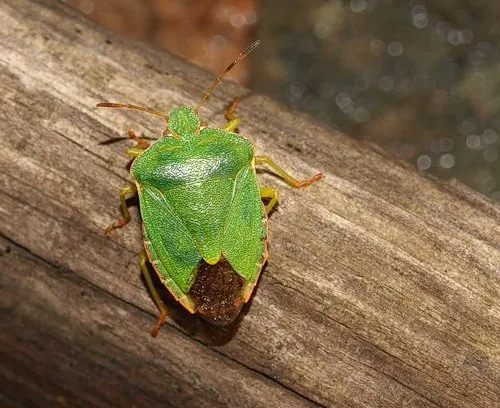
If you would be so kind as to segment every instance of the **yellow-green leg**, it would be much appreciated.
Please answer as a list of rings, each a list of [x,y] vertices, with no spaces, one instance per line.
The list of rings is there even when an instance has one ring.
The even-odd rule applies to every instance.
[[[279,192],[277,188],[268,186],[265,186],[260,188],[260,192],[261,198],[269,199],[269,201],[265,206],[266,215],[267,214],[269,214],[272,210],[278,201],[279,196]]]
[[[139,263],[140,267],[145,279],[149,290],[153,299],[157,306],[159,310],[159,314],[155,325],[151,331],[151,336],[156,337],[160,328],[166,321],[168,314],[168,310],[166,306],[163,301],[162,301],[158,292],[154,286],[152,279],[146,264],[148,260],[147,253],[143,248],[139,256]]]
[[[161,326],[165,323],[168,313],[168,309],[167,308],[161,299],[158,292],[154,286],[147,265],[148,257],[146,252],[143,248],[139,256],[139,266],[144,276],[151,295],[159,310],[157,322],[151,331],[151,336],[156,337]],[[135,184],[132,183],[120,189],[119,194],[123,218],[113,223],[106,228],[105,235],[109,235],[113,229],[120,228],[127,224],[131,219],[126,202],[126,197],[134,195],[137,193],[137,188]],[[144,152],[150,145],[148,141],[136,135],[133,131],[129,130],[128,133],[128,137],[136,141],[136,146],[127,149],[127,155],[135,158]]]
[[[234,114],[234,112],[239,102],[239,97],[235,97],[231,104],[226,111],[225,116],[227,123],[223,128],[223,130],[227,131],[232,132],[238,127],[240,121],[238,117]]]
[[[150,145],[148,141],[141,137],[136,135],[132,130],[128,130],[128,137],[136,142],[136,145],[130,148],[128,148],[126,152],[129,157],[135,158],[142,154]]]
[[[255,164],[257,165],[266,164],[274,170],[286,183],[295,188],[299,188],[307,186],[323,177],[323,173],[318,173],[310,178],[303,180],[298,180],[294,178],[290,175],[283,169],[274,162],[270,157],[266,156],[255,156]]]
[[[108,226],[105,231],[105,235],[109,236],[112,231],[117,228],[121,228],[125,225],[130,221],[130,216],[127,204],[126,203],[126,197],[136,195],[137,191],[136,185],[132,183],[123,187],[119,190],[119,194],[121,205],[122,214],[123,218],[116,221]]]

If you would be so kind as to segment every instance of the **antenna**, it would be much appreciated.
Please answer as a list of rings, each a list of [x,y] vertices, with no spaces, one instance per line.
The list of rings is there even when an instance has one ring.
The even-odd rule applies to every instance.
[[[260,40],[256,40],[249,45],[245,50],[240,53],[236,59],[232,62],[218,75],[204,94],[198,103],[195,109],[195,112],[198,116],[198,112],[201,106],[214,90],[219,84],[228,72],[239,62],[249,54],[260,44]]]
[[[150,113],[163,118],[164,120],[168,122],[168,117],[165,113],[148,108],[136,105],[119,103],[114,103],[102,102],[104,103],[99,103],[95,105],[98,107],[119,108],[121,108],[132,109]]]

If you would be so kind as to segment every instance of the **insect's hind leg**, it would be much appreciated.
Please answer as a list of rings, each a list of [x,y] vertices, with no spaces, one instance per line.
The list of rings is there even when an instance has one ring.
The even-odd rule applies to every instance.
[[[154,285],[149,271],[146,264],[148,260],[147,253],[143,248],[139,256],[139,263],[140,267],[145,279],[149,290],[153,299],[157,306],[159,310],[159,314],[155,325],[151,331],[151,336],[156,337],[160,328],[166,321],[168,314],[168,310],[165,304],[161,299],[159,294]]]
[[[227,123],[223,128],[224,132],[225,131],[233,132],[238,127],[240,120],[235,114],[234,112],[238,104],[240,99],[239,97],[235,97],[232,102],[227,109],[225,113],[225,117],[227,121]]]
[[[258,165],[262,164],[266,164],[274,170],[286,183],[295,188],[299,188],[307,186],[323,177],[323,173],[318,173],[308,179],[302,180],[298,180],[293,177],[289,174],[283,169],[279,166],[268,156],[255,156],[255,164]]]
[[[121,205],[121,209],[123,218],[116,221],[111,224],[106,228],[105,233],[106,236],[109,236],[112,231],[117,228],[121,228],[129,222],[131,218],[126,201],[126,196],[132,196],[137,193],[137,189],[135,184],[130,183],[119,190],[119,194]]]
[[[270,215],[270,213],[273,209],[278,201],[279,196],[279,192],[277,188],[269,186],[265,186],[260,188],[260,192],[261,198],[268,199],[269,199],[269,202],[264,206],[265,208],[266,214]]]

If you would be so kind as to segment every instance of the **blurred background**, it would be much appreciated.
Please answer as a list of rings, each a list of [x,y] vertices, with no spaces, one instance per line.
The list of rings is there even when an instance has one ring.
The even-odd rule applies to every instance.
[[[304,111],[353,138],[374,142],[389,150],[396,156],[413,164],[422,172],[430,172],[444,179],[456,178],[496,200],[500,200],[500,92],[500,8],[500,0],[441,0],[427,1],[405,0],[278,0],[271,1],[236,0],[52,0],[63,1],[114,31],[158,45],[215,73],[220,71],[254,39],[262,39],[262,45],[228,76],[296,110]],[[144,105],[148,101],[134,101]]]

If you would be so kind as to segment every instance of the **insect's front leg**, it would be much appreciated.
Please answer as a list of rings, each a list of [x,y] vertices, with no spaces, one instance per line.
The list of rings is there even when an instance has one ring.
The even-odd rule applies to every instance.
[[[140,267],[145,279],[149,290],[153,299],[157,306],[159,310],[159,314],[157,320],[157,322],[151,331],[151,336],[156,337],[161,326],[165,323],[168,313],[168,309],[164,303],[161,299],[159,294],[154,285],[150,274],[146,264],[148,259],[146,251],[143,249],[139,256],[139,263]]]
[[[123,187],[119,191],[119,195],[120,199],[123,218],[116,221],[108,226],[105,231],[105,235],[108,237],[113,229],[120,228],[127,224],[130,220],[130,215],[126,201],[126,197],[135,195],[137,192],[137,188],[135,184],[131,183]]]
[[[240,120],[235,114],[234,112],[239,102],[239,97],[235,97],[232,102],[230,106],[227,109],[225,113],[225,117],[227,121],[227,123],[223,128],[224,131],[233,132],[238,127]]]
[[[257,165],[266,164],[274,170],[286,183],[295,188],[299,188],[307,186],[323,177],[323,173],[318,173],[308,179],[302,180],[298,180],[293,177],[289,174],[283,169],[274,162],[270,157],[266,156],[255,156],[255,164]]]
[[[148,141],[141,137],[137,135],[132,130],[128,130],[128,137],[136,142],[136,145],[130,148],[128,148],[126,152],[129,157],[135,158],[142,154],[150,145]]]

